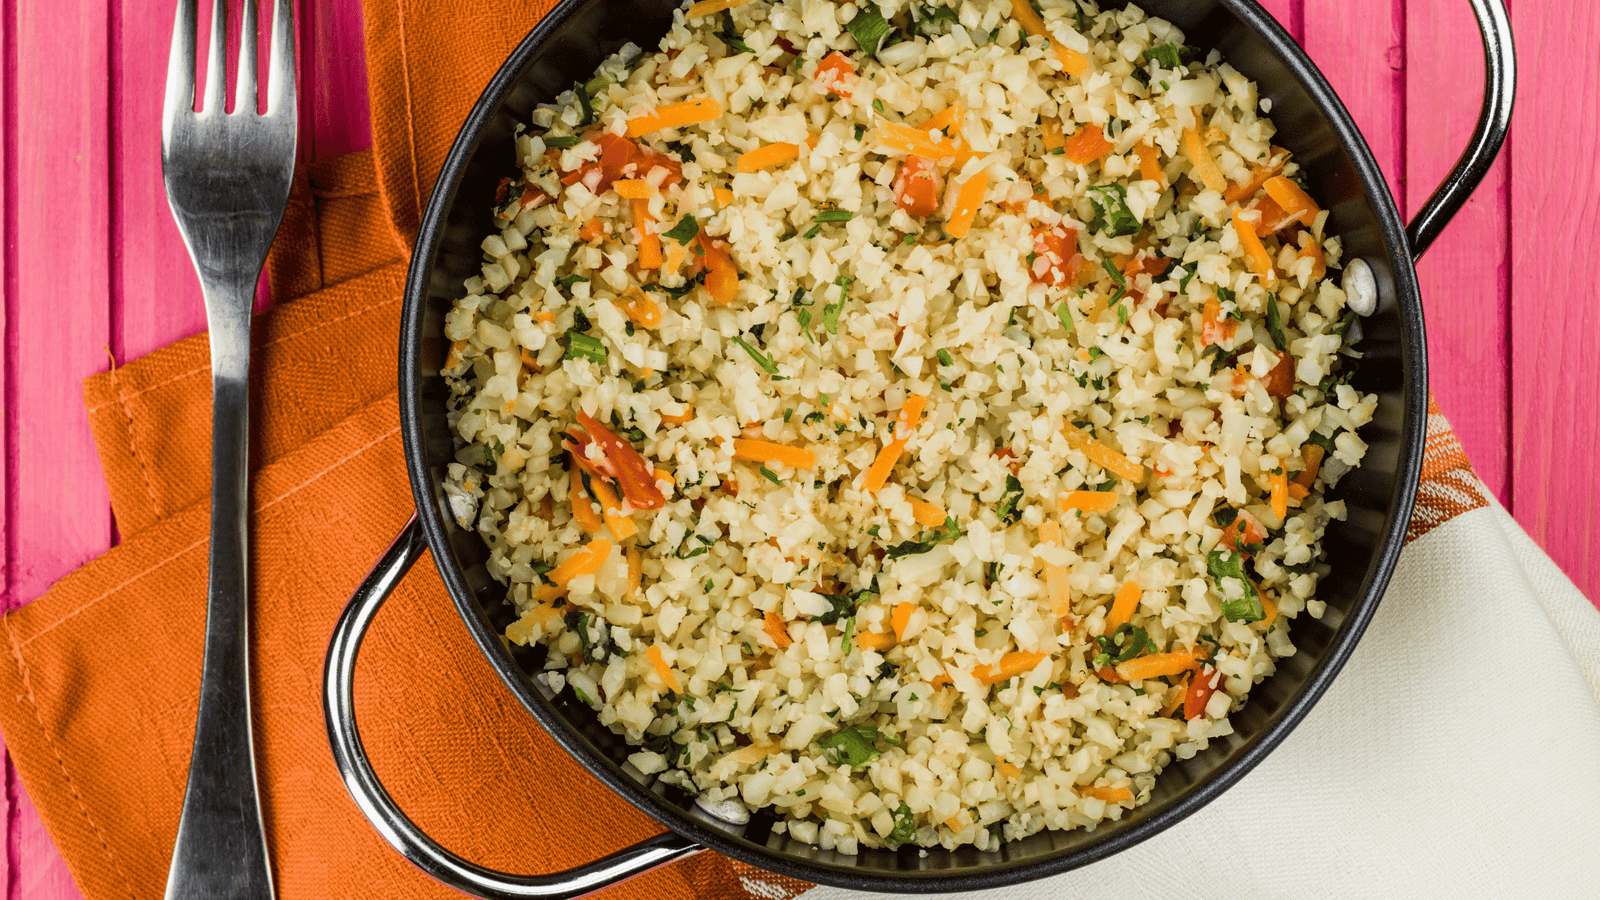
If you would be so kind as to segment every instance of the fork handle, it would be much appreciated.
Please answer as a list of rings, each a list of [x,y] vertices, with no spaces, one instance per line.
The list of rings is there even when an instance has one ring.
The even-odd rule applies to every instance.
[[[258,794],[252,732],[249,671],[247,547],[250,325],[255,278],[208,278],[202,273],[211,343],[213,404],[211,536],[203,666],[191,765],[166,893],[166,899],[221,898],[228,900],[271,900],[274,894]]]

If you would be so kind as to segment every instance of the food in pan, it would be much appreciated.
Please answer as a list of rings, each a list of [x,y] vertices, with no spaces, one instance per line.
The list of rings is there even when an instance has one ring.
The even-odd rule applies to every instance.
[[[1376,405],[1348,384],[1357,325],[1337,278],[1341,246],[1275,135],[1255,85],[1162,20],[1082,2],[836,3],[813,0],[701,0],[683,12],[656,52],[622,52],[546,109],[515,139],[520,171],[502,184],[482,265],[447,318],[452,422],[461,443],[444,488],[462,526],[477,529],[519,615],[505,637],[549,647],[545,684],[570,693],[638,747],[630,764],[717,803],[770,809],[791,837],[852,854],[862,847],[994,845],[1046,828],[1095,827],[1146,800],[1161,768],[1230,733],[1228,716],[1293,648],[1290,621],[1323,611],[1315,597],[1321,531],[1344,507],[1324,494],[1366,451],[1358,432]]]

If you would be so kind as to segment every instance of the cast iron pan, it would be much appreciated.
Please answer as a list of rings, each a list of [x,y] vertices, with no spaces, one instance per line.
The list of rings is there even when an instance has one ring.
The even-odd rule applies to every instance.
[[[1170,764],[1147,804],[1094,831],[1042,832],[991,851],[905,848],[841,855],[772,832],[773,817],[760,811],[742,827],[709,816],[688,796],[626,766],[630,748],[569,693],[554,696],[530,677],[542,668],[543,648],[506,648],[498,636],[514,617],[502,586],[486,574],[487,550],[475,533],[457,527],[439,486],[455,449],[445,419],[447,388],[437,369],[443,354],[443,315],[481,265],[480,240],[493,229],[489,213],[500,177],[514,173],[513,130],[535,107],[591,75],[597,64],[628,41],[652,49],[670,24],[676,0],[569,0],[535,26],[486,88],[455,142],[424,215],[407,282],[398,358],[402,429],[417,514],[352,598],[332,635],[325,674],[325,711],[334,758],[356,803],[388,842],[428,874],[460,890],[484,897],[576,897],[707,847],[783,875],[852,889],[895,892],[969,891],[1040,878],[1107,857],[1177,823],[1231,786],[1280,743],[1323,693],[1351,652],[1376,609],[1400,551],[1421,470],[1428,390],[1423,323],[1414,263],[1485,174],[1507,131],[1515,78],[1509,24],[1502,0],[1469,0],[1482,30],[1487,61],[1486,96],[1477,130],[1456,168],[1406,231],[1372,155],[1344,107],[1312,62],[1275,21],[1251,0],[1144,0],[1145,11],[1177,23],[1192,44],[1217,49],[1270,99],[1279,142],[1302,164],[1310,192],[1330,211],[1329,232],[1343,237],[1345,259],[1365,259],[1376,277],[1380,299],[1376,313],[1363,322],[1362,360],[1353,384],[1379,398],[1375,418],[1360,434],[1370,447],[1363,465],[1345,477],[1334,494],[1348,504],[1348,520],[1329,524],[1323,546],[1333,572],[1318,587],[1327,615],[1295,620],[1297,652],[1252,691],[1250,704],[1230,717],[1236,731],[1191,759]],[[354,717],[352,685],[360,640],[384,599],[425,548],[429,549],[467,629],[511,691],[548,732],[599,779],[670,830],[655,838],[576,870],[544,876],[512,876],[479,867],[441,848],[407,819],[378,782],[362,747]]]

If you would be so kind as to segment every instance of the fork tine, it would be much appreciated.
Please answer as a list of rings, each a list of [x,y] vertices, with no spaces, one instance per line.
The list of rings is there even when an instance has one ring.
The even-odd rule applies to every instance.
[[[269,67],[266,114],[273,117],[282,113],[291,117],[295,116],[296,81],[294,39],[293,0],[275,0],[272,27],[272,34]],[[288,107],[286,111],[282,109],[286,100]]]
[[[202,113],[222,113],[226,82],[225,63],[226,44],[227,0],[214,0],[211,24],[207,74]]]
[[[195,101],[196,75],[196,60],[197,0],[178,0],[166,82],[163,120],[170,123],[181,111],[192,110]]]
[[[234,107],[235,114],[255,115],[257,107],[257,48],[258,40],[256,20],[257,0],[244,0],[241,19],[239,52]]]

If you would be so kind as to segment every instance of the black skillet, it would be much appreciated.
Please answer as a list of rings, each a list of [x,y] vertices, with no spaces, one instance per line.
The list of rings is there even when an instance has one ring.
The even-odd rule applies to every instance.
[[[439,486],[455,449],[445,419],[446,386],[438,373],[445,313],[479,265],[498,179],[514,172],[513,129],[536,106],[591,75],[597,64],[627,42],[653,48],[670,23],[676,0],[568,0],[538,23],[496,74],[471,112],[451,150],[423,217],[409,272],[398,353],[402,429],[417,513],[357,591],[334,628],[325,671],[324,707],[335,761],[357,805],[391,845],[431,876],[464,892],[493,898],[579,896],[706,848],[780,874],[846,888],[885,892],[971,891],[1039,878],[1098,861],[1172,826],[1226,790],[1276,747],[1317,701],[1348,657],[1377,607],[1401,549],[1421,467],[1427,407],[1426,351],[1415,262],[1483,178],[1507,134],[1516,73],[1508,19],[1502,0],[1469,0],[1483,33],[1487,77],[1482,113],[1468,150],[1409,227],[1404,228],[1382,175],[1353,120],[1316,67],[1275,20],[1251,0],[1143,0],[1145,11],[1178,24],[1192,44],[1217,49],[1269,99],[1279,141],[1301,163],[1311,193],[1330,211],[1329,232],[1343,237],[1345,260],[1362,259],[1372,268],[1380,295],[1376,313],[1363,322],[1362,361],[1353,384],[1379,398],[1375,418],[1360,434],[1370,447],[1364,463],[1345,477],[1334,494],[1348,505],[1348,520],[1329,524],[1323,547],[1333,572],[1318,587],[1326,616],[1295,620],[1296,656],[1279,662],[1276,674],[1253,689],[1249,705],[1230,717],[1236,732],[1194,757],[1168,766],[1148,803],[1097,831],[1042,832],[991,851],[905,848],[841,855],[772,832],[772,815],[759,811],[743,826],[719,820],[697,807],[691,797],[625,765],[630,748],[569,693],[553,695],[530,677],[541,668],[542,649],[505,647],[499,637],[514,614],[484,565],[488,553],[476,534],[457,527]],[[409,821],[378,782],[360,742],[351,694],[360,640],[386,596],[425,549],[429,549],[467,629],[510,690],[547,731],[600,780],[670,830],[577,870],[541,876],[510,876],[474,865],[439,846]]]

